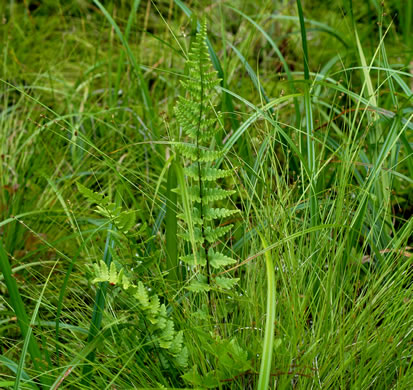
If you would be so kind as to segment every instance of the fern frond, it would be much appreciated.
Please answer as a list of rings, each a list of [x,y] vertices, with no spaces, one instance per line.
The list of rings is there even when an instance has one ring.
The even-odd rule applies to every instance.
[[[217,269],[232,264],[236,263],[236,260],[233,259],[219,252],[215,252],[211,247],[208,252],[208,255],[210,260],[211,266]]]
[[[98,264],[93,264],[94,271],[95,275],[95,277],[92,281],[92,283],[105,282],[109,280],[109,272],[108,268],[106,264],[102,259]]]
[[[200,149],[199,157],[196,146],[197,145],[188,144],[176,144],[175,147],[178,152],[183,156],[192,160],[192,161],[207,162],[211,162],[220,158],[223,154],[223,150],[212,150]]]
[[[215,181],[221,178],[223,178],[227,177],[231,175],[231,170],[227,170],[214,168],[205,167],[201,169],[201,180],[206,181]],[[198,179],[199,177],[198,167],[196,165],[192,165],[192,166],[185,168],[184,171],[187,176],[192,178],[194,179]]]
[[[187,288],[192,291],[199,292],[209,292],[211,280],[210,266],[218,268],[234,263],[234,260],[218,251],[214,252],[210,246],[228,233],[234,225],[215,227],[215,220],[227,218],[239,211],[212,207],[212,203],[229,198],[235,191],[221,188],[216,184],[219,180],[231,176],[232,170],[208,166],[223,155],[222,150],[210,150],[215,135],[222,127],[221,114],[214,109],[213,102],[214,91],[220,81],[212,67],[206,42],[207,29],[205,21],[199,30],[188,54],[187,66],[189,70],[189,77],[180,83],[187,94],[178,98],[175,108],[175,115],[182,132],[188,136],[190,143],[176,144],[176,151],[193,164],[183,169],[188,181],[188,188],[179,188],[175,190],[178,194],[187,195],[193,206],[190,222],[186,216],[180,213],[179,217],[183,219],[191,233],[183,233],[181,237],[194,245],[201,244],[203,253],[199,254],[197,248],[193,248],[194,253],[180,257],[185,264],[206,267],[207,277],[200,272]],[[224,279],[219,281],[219,288],[225,288],[231,284]]]
[[[204,254],[200,254],[194,255],[196,254],[191,254],[189,255],[181,256],[180,259],[182,261],[186,264],[193,266],[197,265],[204,266],[206,265],[206,259]]]
[[[95,192],[84,186],[78,182],[76,182],[77,187],[79,192],[92,203],[98,204],[99,205],[103,205],[108,203],[108,199],[104,197],[104,196],[97,192]]]
[[[136,211],[123,210],[121,206],[117,206],[115,203],[111,202],[109,198],[99,193],[92,191],[79,183],[76,183],[78,189],[81,194],[87,198],[90,203],[96,204],[96,212],[107,219],[112,222],[119,231],[126,235],[132,228],[135,224],[136,218]],[[116,237],[117,232],[113,232]],[[113,239],[116,239],[114,236]]]
[[[157,295],[153,295],[150,299],[150,303],[148,317],[149,321],[153,324],[156,324],[158,321],[158,316],[160,309],[160,301],[158,296]]]
[[[210,221],[210,220],[223,219],[240,212],[240,210],[236,209],[216,208],[209,208],[205,211],[204,218],[204,219]]]
[[[181,351],[175,356],[175,360],[178,365],[179,366],[184,368],[188,366],[188,362],[189,354],[188,349],[186,346],[181,349]]]
[[[230,231],[233,226],[233,224],[229,224],[229,225],[213,228],[215,227],[207,227],[205,230],[205,238],[209,243],[213,243],[217,241],[220,237],[224,236],[226,233]]]
[[[206,292],[210,291],[211,287],[208,283],[207,279],[208,278],[203,275],[199,274],[196,279],[193,280],[187,288],[189,290],[195,292]]]
[[[192,186],[187,189],[189,197],[192,201],[201,202],[201,199],[206,203],[217,201],[224,199],[234,194],[236,192],[233,190],[226,190],[219,188],[203,188],[203,193],[201,198],[200,190],[200,186]]]
[[[184,367],[186,364],[188,355],[187,351],[182,352],[183,348],[183,337],[182,332],[176,332],[174,329],[174,323],[168,317],[165,305],[160,303],[159,297],[155,294],[149,297],[147,289],[140,280],[137,285],[132,284],[124,273],[122,268],[119,273],[113,261],[109,267],[102,261],[98,264],[93,264],[96,276],[92,283],[104,282],[108,282],[113,285],[117,285],[126,291],[137,300],[140,308],[144,313],[149,322],[153,326],[153,330],[157,335],[157,341],[158,345],[172,355],[174,359],[177,359],[177,365]]]
[[[115,224],[119,231],[121,231],[125,233],[129,232],[135,224],[136,218],[136,213],[133,209],[132,211],[124,211],[119,214],[114,220],[114,224]]]
[[[174,331],[174,325],[173,321],[167,319],[165,328],[162,331],[161,336],[159,342],[160,347],[165,349],[169,349],[171,347],[172,341],[174,337],[175,332]]]
[[[113,248],[109,248],[113,260],[109,266],[103,261],[93,264],[94,276],[93,283],[108,283],[112,285],[116,285],[122,289],[131,297],[136,299],[139,309],[143,312],[144,316],[148,321],[144,324],[150,329],[144,329],[150,334],[155,335],[153,343],[153,347],[161,346],[165,354],[168,353],[178,366],[183,367],[187,366],[188,356],[188,351],[183,345],[183,337],[182,332],[175,332],[173,321],[169,318],[165,305],[161,305],[158,295],[154,294],[150,297],[147,289],[140,280],[137,285],[132,283],[121,267],[119,272],[116,265],[120,266],[121,260],[116,252]],[[96,204],[96,212],[111,221],[118,231],[112,231],[112,239],[117,241],[121,238],[120,232],[130,235],[126,237],[135,237],[143,232],[146,228],[145,223],[140,227],[139,231],[133,234],[129,234],[129,232],[135,224],[136,218],[136,211],[125,211],[114,203],[110,202],[109,198],[92,191],[78,183],[77,184],[79,191],[92,203]],[[165,359],[166,364],[169,359]]]
[[[158,322],[156,325],[156,329],[157,329],[161,330],[165,328],[167,323],[167,313],[165,304],[162,304],[159,311]]]
[[[239,279],[240,278],[232,278],[220,277],[216,277],[215,279],[215,283],[219,288],[226,289],[230,290],[231,289],[238,283]]]
[[[210,221],[219,219],[223,219],[240,212],[238,209],[214,208],[206,208],[204,212],[203,218],[201,218],[200,211],[198,208],[193,208],[192,221],[195,225],[202,225],[206,221]],[[185,215],[182,213],[178,214],[178,218],[185,220]]]
[[[182,350],[183,338],[183,333],[184,332],[180,331],[174,337],[170,346],[170,352],[173,354],[177,354]]]
[[[109,280],[108,280],[110,284],[114,285],[118,283],[118,276],[119,276],[117,271],[115,263],[112,261],[110,265],[109,272]]]
[[[139,281],[137,286],[137,290],[134,295],[135,298],[137,299],[144,309],[148,308],[150,304],[149,301],[148,293],[145,287],[141,281]]]

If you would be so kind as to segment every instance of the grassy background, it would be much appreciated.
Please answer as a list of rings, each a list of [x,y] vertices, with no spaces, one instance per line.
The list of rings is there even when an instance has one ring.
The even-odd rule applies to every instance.
[[[0,235],[5,259],[9,261],[43,361],[36,363],[27,352],[29,338],[17,324],[11,291],[6,290],[6,275],[0,277],[0,387],[13,388],[19,369],[46,388],[61,375],[67,374],[58,388],[192,387],[194,383],[181,377],[195,365],[201,385],[228,388],[257,388],[266,320],[267,274],[264,254],[270,254],[275,267],[275,316],[270,388],[409,389],[413,387],[411,214],[412,210],[412,0],[336,2],[303,2],[305,33],[300,25],[297,4],[289,1],[189,1],[185,6],[199,17],[207,16],[210,43],[219,60],[223,89],[220,99],[227,132],[215,142],[224,143],[227,153],[223,163],[235,170],[224,186],[238,190],[232,201],[241,211],[225,247],[239,263],[231,273],[240,278],[239,287],[215,298],[215,317],[206,315],[202,308],[207,299],[189,294],[185,289],[190,272],[175,286],[165,276],[165,195],[170,143],[178,134],[173,111],[185,70],[185,55],[194,32],[194,23],[176,1],[101,1],[113,23],[96,3],[85,1],[4,1],[0,4],[0,95]],[[102,259],[106,240],[105,227],[76,188],[77,181],[138,211],[138,224],[147,223],[142,240],[155,236],[134,253],[128,245],[117,247],[119,260],[164,299],[178,329],[183,329],[190,354],[188,368],[180,370],[161,361],[156,351],[147,349],[141,320],[129,298],[116,289],[110,288],[90,384],[84,382],[82,370],[92,346],[87,339],[96,292],[90,265]],[[235,340],[239,348],[225,359],[229,341]],[[184,243],[178,242],[178,253],[184,253]],[[60,324],[59,336],[55,333],[56,321]],[[22,376],[21,386],[30,386]]]

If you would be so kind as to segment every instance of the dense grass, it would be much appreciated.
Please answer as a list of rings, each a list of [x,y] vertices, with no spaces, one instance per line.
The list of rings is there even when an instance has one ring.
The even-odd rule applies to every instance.
[[[0,267],[0,387],[98,389],[209,387],[243,389],[255,388],[300,389],[413,389],[412,198],[412,86],[412,1],[303,2],[201,1],[34,1],[1,1],[0,64]],[[185,55],[196,30],[196,17],[208,17],[210,57],[222,81],[218,100],[225,122],[225,133],[213,140],[227,152],[215,165],[233,169],[233,175],[221,184],[237,192],[230,200],[241,212],[231,217],[232,233],[221,245],[238,262],[227,274],[241,279],[237,287],[224,293],[195,294],[185,289],[196,272],[176,262],[189,248],[176,234],[176,214],[186,210],[181,198],[171,191],[183,178],[174,174],[184,161],[173,153],[173,143],[186,140],[179,133],[173,110],[185,72]],[[134,299],[117,287],[94,283],[93,264],[103,260],[109,264],[113,260],[160,297],[177,330],[182,330],[189,357],[187,368],[178,367],[154,347],[151,333]],[[136,238],[120,238],[77,190],[76,182],[110,197],[125,209],[136,210]]]

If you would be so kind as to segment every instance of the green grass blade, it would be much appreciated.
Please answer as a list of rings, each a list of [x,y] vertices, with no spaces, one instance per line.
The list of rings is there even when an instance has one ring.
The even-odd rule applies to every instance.
[[[16,315],[17,321],[22,334],[25,340],[26,350],[28,350],[31,356],[36,371],[41,372],[45,371],[46,367],[44,366],[42,356],[40,352],[40,349],[31,331],[30,322],[25,309],[23,301],[18,290],[18,287],[15,279],[12,275],[11,267],[5,250],[1,241],[0,242],[0,268],[10,296],[10,303]],[[43,384],[47,385],[48,382],[41,376]],[[19,379],[22,374],[22,367],[20,367],[19,374]],[[18,381],[16,377],[16,384]]]
[[[177,187],[176,167],[174,162],[172,161],[168,170],[166,197],[166,214],[165,218],[166,228],[166,252],[167,256],[166,263],[166,268],[169,272],[168,277],[170,281],[178,281],[178,257],[177,234],[177,192],[171,191]]]
[[[128,41],[131,29],[136,16],[136,14],[140,4],[140,0],[134,0],[128,19],[127,25],[125,30],[124,37],[125,42]],[[118,63],[116,82],[113,94],[114,101],[118,98],[118,93],[124,67],[124,63],[125,53],[126,52],[122,51]]]
[[[16,374],[18,369],[18,364],[6,357],[2,355],[0,355],[0,363],[9,369]],[[36,384],[24,370],[22,370],[21,375],[21,379],[25,382],[20,385],[26,385],[30,387],[31,388],[36,389],[38,390],[39,388]],[[7,387],[12,386],[14,386],[15,381],[13,381],[8,384],[7,383]],[[2,388],[1,382],[0,384],[0,388]]]
[[[149,126],[154,132],[156,136],[159,136],[156,125],[156,118],[151,97],[150,96],[148,87],[143,77],[141,69],[125,37],[122,33],[119,27],[111,16],[104,7],[98,0],[94,0],[95,5],[96,4],[107,19],[115,31],[118,37],[125,49],[129,59],[136,74],[139,82],[142,97],[145,108],[146,109],[149,122]]]
[[[81,253],[84,249],[86,245],[90,243],[91,240],[95,237],[95,233],[96,233],[102,228],[98,228],[85,240],[83,242],[76,254],[71,261],[68,268],[65,273],[65,277],[61,287],[58,301],[57,306],[56,316],[55,323],[55,332],[56,354],[58,363],[60,358],[59,343],[59,335],[61,323],[60,321],[60,317],[63,306],[63,302],[70,277],[72,273],[74,267]]]
[[[318,204],[316,192],[317,183],[316,182],[316,164],[315,143],[313,135],[313,115],[310,94],[310,85],[306,83],[304,98],[306,129],[308,166],[310,174],[309,181],[310,179],[310,226],[313,227],[318,224]],[[299,15],[302,41],[304,65],[304,77],[306,81],[310,81],[309,60],[307,44],[307,37],[303,12],[300,0],[297,0],[297,6]],[[316,240],[316,236],[313,235],[310,239],[314,251]]]
[[[258,384],[257,389],[260,390],[264,390],[268,389],[271,370],[274,339],[275,317],[276,304],[275,293],[275,287],[274,264],[270,252],[264,249],[265,251],[267,282],[268,283],[267,290],[267,304],[266,319],[265,332],[263,346],[263,350],[261,358],[261,364]],[[263,247],[267,248],[268,246],[264,237],[260,234]]]
[[[58,261],[56,261],[51,269],[42,289],[42,290],[38,299],[29,324],[20,356],[19,364],[17,369],[14,387],[14,390],[20,390],[20,383],[22,376],[27,352],[31,343],[33,343],[32,334],[32,330],[35,325],[37,316],[43,297],[52,274],[55,267]],[[46,389],[51,385],[51,378],[47,373],[48,369],[47,364],[43,359],[39,364],[41,364],[43,370],[40,374],[40,380]]]
[[[93,341],[99,332],[101,328],[103,316],[105,305],[105,300],[108,283],[107,282],[103,283],[99,283],[94,305],[92,317],[89,331],[88,340],[89,343]],[[83,371],[83,383],[90,383],[92,368],[92,363],[95,361],[96,353],[94,348],[87,356],[89,363],[84,366]],[[113,242],[110,231],[111,227],[109,225],[104,251],[103,260],[108,267],[111,263],[112,257],[108,247],[113,247]]]
[[[304,16],[302,8],[301,1],[300,0],[296,0],[298,11],[300,23],[301,36],[302,40],[302,44],[304,60],[304,72],[305,80],[309,80],[310,79],[309,66],[309,61],[307,43],[307,36],[306,32]]]

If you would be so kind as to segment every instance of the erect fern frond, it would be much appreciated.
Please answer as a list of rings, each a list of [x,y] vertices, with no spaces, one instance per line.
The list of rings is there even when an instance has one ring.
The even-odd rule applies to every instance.
[[[175,359],[176,363],[181,367],[187,367],[189,355],[188,349],[186,346],[182,348],[180,352],[176,354]]]
[[[192,222],[198,225],[204,224],[205,221],[209,221],[227,218],[228,217],[237,213],[240,213],[238,209],[215,208],[207,208],[205,211],[203,220],[202,218],[201,220],[200,211],[197,207],[193,209]],[[185,215],[181,213],[177,216],[185,221]]]
[[[212,67],[206,42],[207,31],[206,22],[202,23],[188,54],[187,66],[189,70],[189,77],[181,82],[185,92],[185,96],[180,96],[175,107],[175,117],[182,131],[189,139],[189,143],[176,144],[176,151],[182,156],[190,161],[184,172],[188,180],[188,188],[179,188],[174,191],[179,194],[187,196],[193,205],[189,221],[188,213],[179,215],[188,227],[187,231],[180,236],[194,245],[201,244],[201,250],[194,248],[192,253],[180,257],[181,261],[189,265],[204,269],[190,284],[189,289],[193,291],[211,291],[211,284],[218,288],[225,288],[236,283],[234,278],[231,282],[224,280],[220,280],[219,285],[215,282],[219,279],[212,277],[210,267],[219,268],[236,262],[219,251],[214,252],[211,248],[211,244],[219,245],[219,241],[231,230],[234,225],[217,226],[216,220],[221,220],[235,214],[239,210],[229,210],[224,207],[214,207],[213,203],[222,201],[229,198],[236,191],[221,188],[217,182],[223,182],[232,175],[232,170],[212,166],[214,162],[223,155],[221,149],[213,150],[215,135],[223,127],[220,113],[215,110],[213,102],[216,88],[220,81]]]

